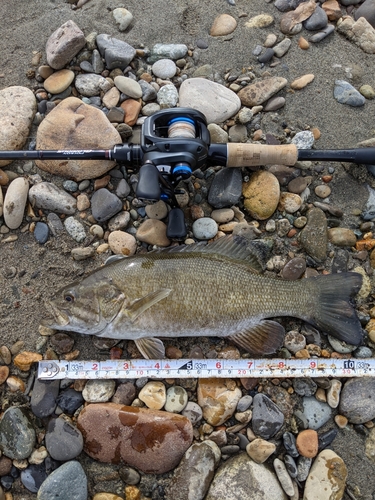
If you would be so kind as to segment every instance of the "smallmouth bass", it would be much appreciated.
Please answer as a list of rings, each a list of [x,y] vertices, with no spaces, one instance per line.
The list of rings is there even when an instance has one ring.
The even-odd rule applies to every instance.
[[[145,358],[161,358],[165,356],[164,345],[158,337],[205,337],[209,336],[226,337],[253,355],[273,354],[282,345],[285,331],[281,324],[268,318],[287,316],[299,318],[348,343],[358,345],[362,340],[362,328],[350,300],[361,287],[362,275],[351,272],[321,276],[293,281],[261,275],[262,268],[257,251],[246,238],[239,236],[226,236],[206,245],[201,243],[137,255],[112,262],[60,290],[52,300],[46,302],[46,307],[53,316],[53,320],[44,320],[43,325],[59,330],[71,331],[103,337],[133,340]]]

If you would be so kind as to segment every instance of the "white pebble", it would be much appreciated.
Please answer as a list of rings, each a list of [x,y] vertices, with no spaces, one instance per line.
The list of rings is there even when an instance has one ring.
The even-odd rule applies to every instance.
[[[203,217],[193,222],[192,229],[195,238],[202,240],[208,240],[215,237],[218,231],[218,226],[216,222],[212,219],[208,217]]]
[[[29,188],[29,184],[25,177],[20,177],[13,180],[10,184],[5,195],[3,212],[5,224],[11,229],[17,229],[21,225],[27,201],[27,197]]]

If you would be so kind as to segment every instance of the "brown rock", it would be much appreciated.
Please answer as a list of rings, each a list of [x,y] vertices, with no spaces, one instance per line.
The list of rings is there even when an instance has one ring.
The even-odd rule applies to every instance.
[[[29,371],[32,363],[42,360],[42,355],[35,352],[24,351],[15,356],[14,360],[14,364],[22,371]]]
[[[321,6],[326,13],[329,20],[332,21],[336,21],[342,17],[342,14],[340,4],[336,1],[338,0],[326,0]]]
[[[217,426],[222,424],[228,420],[234,413],[239,400],[242,394],[240,389],[235,384],[233,380],[229,379],[200,379],[199,381],[197,394],[198,396],[198,403],[201,407],[203,411],[203,415],[205,419],[210,425]]]
[[[314,80],[315,76],[312,74],[307,74],[293,81],[290,86],[291,86],[291,88],[295,90],[299,90],[305,87]]]
[[[0,186],[6,186],[9,182],[9,178],[7,174],[2,170],[0,168]]]
[[[308,41],[303,37],[301,36],[298,41],[298,43],[299,47],[303,50],[305,50],[309,49],[310,45]]]
[[[120,99],[120,91],[115,87],[113,87],[104,95],[102,100],[104,105],[109,109],[113,107],[117,106],[118,103]]]
[[[80,99],[73,97],[66,98],[48,114],[38,127],[36,145],[36,149],[50,150],[69,149],[75,150],[84,149],[111,149],[115,145],[121,143],[121,137],[105,116],[102,111],[84,103]],[[36,164],[41,169],[60,176],[72,178],[77,181],[99,177],[114,167],[114,162],[107,160],[86,160],[73,159],[69,160],[37,160]]]
[[[344,247],[351,247],[355,246],[357,241],[355,233],[350,229],[337,227],[339,228],[332,228],[328,229],[328,238],[331,243],[337,246]]]
[[[1,385],[5,382],[9,375],[9,367],[5,365],[4,366],[0,366],[0,385]]]
[[[280,77],[271,77],[246,86],[241,90],[237,94],[240,99],[242,104],[249,107],[259,105],[263,103],[287,85],[287,79]]]
[[[12,460],[4,455],[0,457],[0,477],[4,476],[9,474],[12,468]]]
[[[155,219],[146,219],[141,225],[138,229],[136,233],[136,237],[141,241],[147,243],[151,245],[155,245],[165,247],[170,245],[170,241],[167,237],[166,233],[167,227],[165,223],[159,220]]]
[[[44,85],[45,89],[52,94],[57,94],[62,92],[68,88],[73,81],[75,76],[74,72],[68,69],[63,69],[54,73],[45,80]]]
[[[275,211],[278,205],[280,196],[280,186],[276,177],[271,173],[267,171],[258,171],[253,174],[248,182],[243,184],[243,194],[245,198],[244,202],[244,206],[253,218],[260,220],[264,220],[270,217]]]
[[[317,5],[314,0],[310,0],[301,4],[294,10],[286,13],[281,17],[280,24],[280,30],[285,34],[290,34],[296,24],[301,23],[305,20],[309,18],[314,12]]]
[[[124,121],[127,125],[132,126],[134,126],[138,118],[141,108],[142,107],[140,102],[136,100],[132,99],[127,99],[121,104],[121,108],[123,109],[125,113],[125,117]]]
[[[119,405],[110,403],[90,404],[83,409],[78,418],[78,427],[84,438],[84,450],[91,457],[102,462],[113,463],[118,463],[122,461],[147,473],[161,474],[174,468],[180,461],[183,455],[190,445],[193,438],[193,431],[191,423],[186,417],[161,411]]]
[[[297,449],[302,456],[309,458],[313,458],[317,455],[318,451],[318,435],[316,431],[312,429],[308,429],[302,431],[297,435],[296,442]]]
[[[210,33],[211,36],[223,36],[227,35],[231,33],[235,30],[237,25],[237,21],[231,16],[227,14],[221,14],[215,18],[214,22],[211,28]]]

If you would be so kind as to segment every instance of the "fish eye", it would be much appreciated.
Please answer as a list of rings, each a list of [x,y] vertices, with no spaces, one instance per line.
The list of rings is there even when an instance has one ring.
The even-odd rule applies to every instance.
[[[74,296],[70,293],[69,293],[64,296],[64,300],[68,302],[74,302]]]

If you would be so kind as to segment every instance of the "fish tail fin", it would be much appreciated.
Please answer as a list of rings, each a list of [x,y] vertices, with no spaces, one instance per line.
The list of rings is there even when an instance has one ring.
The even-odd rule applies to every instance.
[[[316,326],[324,332],[329,334],[341,340],[353,345],[359,345],[362,341],[363,337],[362,328],[353,305],[351,303],[351,298],[360,290],[362,283],[362,275],[352,272],[341,273],[310,278],[311,283],[315,285],[317,293],[314,304],[312,317],[308,321]]]

